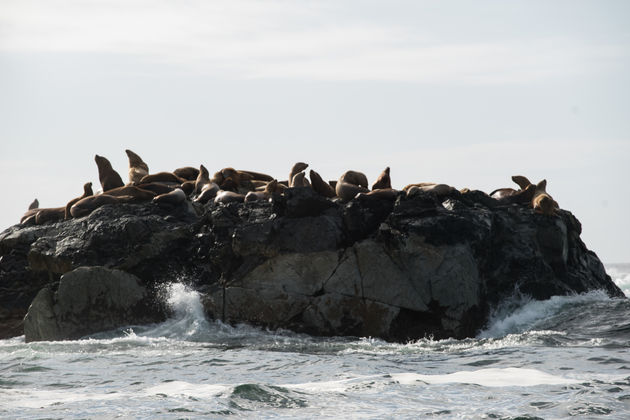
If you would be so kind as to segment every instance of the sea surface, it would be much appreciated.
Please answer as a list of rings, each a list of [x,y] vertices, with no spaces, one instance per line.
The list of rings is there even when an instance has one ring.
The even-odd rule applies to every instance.
[[[0,341],[0,419],[152,418],[421,418],[554,419],[559,418],[630,419],[630,300],[611,299],[601,292],[536,301],[518,295],[497,308],[486,328],[473,340],[433,340],[428,338],[405,344],[395,344],[369,338],[320,338],[283,331],[268,331],[244,325],[230,326],[205,319],[198,294],[177,281],[170,285],[169,301],[176,314],[164,323],[147,326],[132,326],[77,341],[24,343],[24,336]],[[630,297],[630,264],[607,265],[606,269],[616,282]]]

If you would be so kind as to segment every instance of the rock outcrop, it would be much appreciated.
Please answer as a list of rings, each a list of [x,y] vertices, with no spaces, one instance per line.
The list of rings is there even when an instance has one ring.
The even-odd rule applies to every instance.
[[[602,263],[580,240],[581,225],[569,211],[560,210],[556,216],[544,216],[520,204],[503,205],[479,191],[439,196],[428,191],[381,200],[356,199],[345,204],[319,196],[310,187],[291,188],[271,201],[203,205],[186,201],[174,209],[164,209],[152,203],[105,205],[84,218],[37,226],[15,225],[0,234],[0,337],[22,334],[21,320],[33,301],[23,327],[27,340],[75,338],[109,328],[155,321],[165,316],[154,293],[160,284],[181,279],[201,292],[207,315],[228,322],[247,322],[272,328],[285,328],[317,335],[362,335],[402,341],[426,336],[459,338],[473,336],[485,324],[490,309],[517,290],[538,299],[604,288],[612,296],[624,296],[605,273]],[[87,301],[91,311],[82,311]]]

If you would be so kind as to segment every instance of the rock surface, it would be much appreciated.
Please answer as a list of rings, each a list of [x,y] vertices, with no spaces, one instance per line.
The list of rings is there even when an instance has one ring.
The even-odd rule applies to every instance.
[[[24,333],[26,342],[32,341],[74,339],[96,332],[109,330],[135,323],[147,323],[163,320],[163,312],[155,305],[147,307],[149,293],[137,277],[124,271],[108,269],[103,267],[80,267],[63,275],[60,280],[58,290],[54,293],[47,287],[40,290],[30,306],[24,321]]]
[[[438,196],[426,191],[407,198],[403,193],[394,200],[353,200],[346,204],[325,199],[308,188],[292,188],[269,202],[194,205],[187,201],[175,209],[164,209],[152,204],[105,205],[86,217],[47,225],[10,227],[0,235],[0,338],[27,333],[27,340],[73,338],[126,324],[151,322],[165,316],[153,292],[160,284],[182,279],[201,292],[207,315],[228,322],[247,322],[272,328],[285,328],[317,335],[362,335],[402,341],[426,336],[459,338],[473,336],[486,322],[490,309],[518,290],[537,299],[604,288],[611,296],[624,296],[607,275],[599,259],[580,241],[581,225],[571,213],[562,209],[557,216],[543,216],[519,204],[503,205],[479,191]],[[124,272],[137,277],[138,290],[125,279],[130,295],[139,298],[131,303],[118,293]],[[99,302],[97,312],[85,313],[78,309],[85,302]],[[33,304],[22,328],[21,322],[32,300]],[[58,321],[72,318],[72,328]],[[110,321],[99,323],[95,319],[111,317]],[[111,314],[126,313],[121,319]],[[68,301],[68,290],[75,291]]]

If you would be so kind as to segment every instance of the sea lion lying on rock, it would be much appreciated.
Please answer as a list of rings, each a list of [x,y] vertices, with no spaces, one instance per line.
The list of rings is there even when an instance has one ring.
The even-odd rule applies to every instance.
[[[446,184],[428,183],[418,183],[414,184],[410,184],[404,187],[402,191],[406,191],[408,197],[416,193],[415,191],[431,192],[439,196],[448,195],[452,193],[457,190],[455,188]]]
[[[159,195],[153,198],[152,202],[162,207],[174,207],[182,203],[186,200],[186,195],[181,188],[177,188],[172,191],[168,193]]]
[[[173,173],[169,172],[158,172],[158,173],[146,175],[139,181],[140,184],[151,183],[156,183],[156,182],[176,185],[180,185],[187,180],[182,178],[181,178]]]
[[[348,171],[341,175],[341,176],[335,187],[336,195],[343,201],[350,201],[360,193],[366,193],[370,191],[367,188],[367,178],[363,173],[355,171]]]
[[[243,202],[246,197],[242,194],[236,193],[232,191],[228,191],[221,190],[217,194],[214,200],[215,203],[225,203],[225,204],[233,202]]]
[[[204,204],[211,200],[215,198],[217,194],[220,190],[219,186],[213,182],[209,182],[203,186],[201,193],[197,197],[194,201],[199,203]]]
[[[278,186],[278,181],[274,179],[273,181],[268,182],[266,187],[264,191],[253,191],[249,192],[245,195],[244,202],[261,201],[270,199],[274,193],[276,193]]]
[[[199,169],[192,167],[181,167],[183,168],[178,168],[173,171],[173,175],[174,174],[179,177],[185,179],[189,181],[195,181],[199,173]]]
[[[80,200],[71,207],[70,210],[72,217],[76,218],[89,215],[91,212],[97,208],[107,204],[135,203],[138,200],[134,197],[128,196],[114,196],[106,194],[100,194],[84,198]]]
[[[532,199],[532,206],[535,212],[540,213],[546,215],[555,215],[556,211],[559,207],[557,202],[546,192],[546,180],[541,180],[536,186],[533,198]]]
[[[93,195],[92,185],[92,181],[84,184],[84,191],[83,195],[72,200],[67,203],[65,207],[64,214],[64,219],[67,220],[71,218],[72,217],[70,211],[71,207],[77,202],[82,199]]]
[[[366,193],[358,193],[354,199],[361,200],[394,200],[398,195],[399,191],[391,188],[379,188],[381,189],[376,189]]]

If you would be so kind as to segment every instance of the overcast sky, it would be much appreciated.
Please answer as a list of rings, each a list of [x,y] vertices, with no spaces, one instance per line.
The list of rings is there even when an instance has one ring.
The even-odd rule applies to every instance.
[[[434,181],[486,191],[513,185],[509,176],[522,173],[534,181],[547,178],[549,191],[562,208],[572,211],[583,224],[582,240],[606,262],[630,262],[630,188],[630,2],[626,1],[308,1],[266,1],[0,0],[0,178],[3,182],[0,230],[17,222],[35,196],[43,207],[60,206],[81,193],[83,182],[99,183],[93,154],[105,155],[126,180],[126,147],[141,155],[153,172],[203,164],[213,172],[227,166],[262,171],[284,179],[295,161],[305,161],[327,179],[335,179],[347,169],[362,170],[372,182],[385,166],[390,166],[394,188],[413,182]]]

